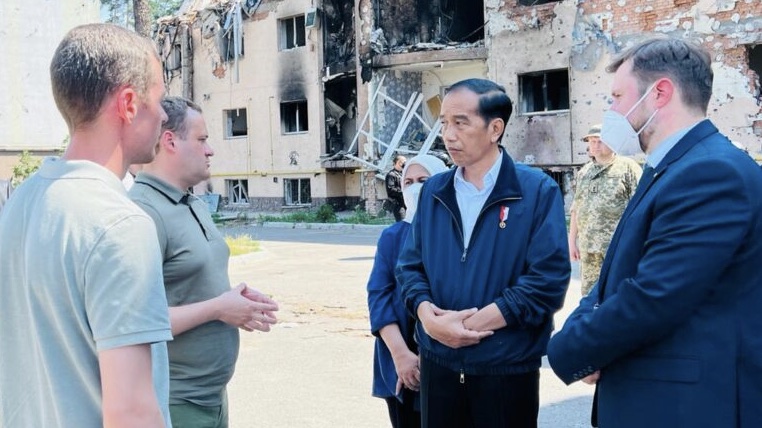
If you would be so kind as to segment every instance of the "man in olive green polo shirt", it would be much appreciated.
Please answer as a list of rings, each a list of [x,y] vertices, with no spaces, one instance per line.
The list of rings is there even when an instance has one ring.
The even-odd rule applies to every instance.
[[[173,339],[168,345],[170,369],[170,411],[174,428],[220,428],[228,426],[226,386],[232,376],[239,349],[239,329],[269,331],[270,325],[276,322],[274,312],[279,308],[273,300],[243,283],[231,289],[228,274],[229,248],[213,222],[205,204],[186,190],[208,178],[210,161],[213,151],[208,143],[208,133],[200,107],[191,101],[177,97],[168,97],[161,103],[169,118],[163,125],[154,161],[144,166],[130,191],[130,197],[150,215],[155,222],[163,258],[163,273]]]

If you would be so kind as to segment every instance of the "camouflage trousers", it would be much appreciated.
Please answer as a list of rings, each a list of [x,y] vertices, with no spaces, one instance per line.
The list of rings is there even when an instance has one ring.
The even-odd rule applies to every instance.
[[[604,253],[594,253],[580,252],[580,271],[582,295],[586,296],[590,291],[598,279],[604,258]]]

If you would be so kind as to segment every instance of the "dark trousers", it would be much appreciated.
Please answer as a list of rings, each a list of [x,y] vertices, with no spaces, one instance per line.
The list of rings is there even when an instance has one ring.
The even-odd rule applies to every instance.
[[[403,390],[403,391],[403,402],[398,401],[395,397],[390,397],[385,399],[387,404],[391,423],[393,428],[421,428],[421,413],[415,409],[415,393],[407,389]]]
[[[464,375],[462,384],[460,373],[442,367],[425,358],[421,358],[421,411],[423,428],[537,428],[537,419],[539,407],[539,370],[515,375]]]
[[[401,221],[405,216],[405,207],[403,203],[400,203],[393,200],[391,200],[392,213],[393,213],[396,222],[397,221]]]

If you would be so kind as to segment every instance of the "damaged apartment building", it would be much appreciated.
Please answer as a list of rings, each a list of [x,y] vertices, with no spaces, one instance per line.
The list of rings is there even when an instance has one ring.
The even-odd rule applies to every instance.
[[[762,161],[762,97],[759,90],[762,71],[762,2],[751,0],[419,0],[187,0],[176,16],[161,19],[158,36],[171,93],[188,95],[204,108],[215,154],[211,187],[228,202],[267,211],[329,203],[342,210],[360,205],[375,213],[385,195],[382,181],[395,152],[411,155],[424,151],[445,154],[439,131],[438,111],[447,88],[458,80],[474,77],[490,78],[504,86],[515,105],[502,143],[517,161],[537,166],[552,175],[568,196],[574,171],[587,160],[581,137],[592,124],[599,123],[610,102],[611,75],[604,71],[612,57],[647,34],[656,32],[698,40],[712,53],[715,82],[709,115],[723,132]]]

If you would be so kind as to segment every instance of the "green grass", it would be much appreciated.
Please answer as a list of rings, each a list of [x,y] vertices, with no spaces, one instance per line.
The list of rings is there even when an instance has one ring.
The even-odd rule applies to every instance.
[[[395,220],[390,216],[375,216],[368,214],[363,208],[358,208],[349,216],[341,218],[337,217],[331,206],[326,204],[322,206],[317,210],[300,211],[292,213],[280,215],[259,215],[256,220],[261,223],[266,222],[312,223],[334,223],[379,225],[392,224]]]
[[[260,243],[254,240],[248,235],[242,235],[232,236],[226,235],[224,238],[230,249],[230,255],[235,256],[260,251]]]

